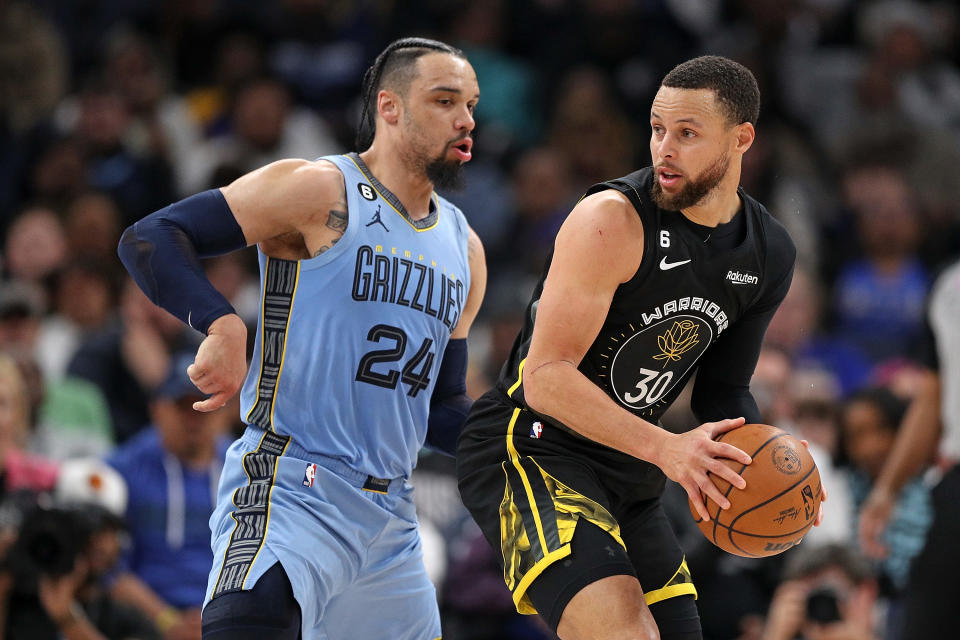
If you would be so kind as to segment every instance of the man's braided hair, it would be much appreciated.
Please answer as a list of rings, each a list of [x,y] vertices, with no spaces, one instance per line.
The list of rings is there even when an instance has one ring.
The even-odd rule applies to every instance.
[[[465,59],[465,55],[461,50],[440,41],[417,37],[408,37],[393,41],[378,55],[374,62],[364,73],[362,84],[362,109],[356,136],[356,150],[361,153],[372,144],[375,133],[376,96],[381,89],[387,86],[401,93],[406,90],[414,76],[415,63],[423,55],[434,52],[441,52]]]

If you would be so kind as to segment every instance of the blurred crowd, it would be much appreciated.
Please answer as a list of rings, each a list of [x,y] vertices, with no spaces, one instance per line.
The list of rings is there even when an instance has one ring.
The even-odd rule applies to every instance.
[[[199,609],[210,563],[208,522],[224,444],[242,428],[236,401],[212,415],[198,415],[189,406],[196,393],[183,372],[200,336],[151,304],[127,277],[115,254],[122,228],[160,207],[282,157],[310,158],[352,150],[361,75],[384,44],[404,34],[437,37],[465,50],[482,86],[475,146],[464,191],[444,194],[461,207],[486,246],[490,276],[487,298],[470,340],[470,395],[489,389],[520,327],[522,310],[564,217],[588,186],[649,165],[647,113],[659,81],[673,65],[703,52],[729,56],[752,68],[763,92],[758,138],[744,160],[743,187],[788,227],[799,249],[791,291],[770,328],[752,386],[766,421],[808,438],[829,492],[826,522],[799,547],[771,560],[747,560],[717,551],[692,526],[684,495],[667,494],[697,587],[707,640],[813,637],[806,624],[839,615],[863,633],[848,637],[897,639],[898,598],[930,521],[929,478],[917,477],[902,494],[883,560],[863,557],[855,537],[857,514],[887,453],[925,362],[927,294],[938,272],[960,254],[960,17],[954,3],[908,0],[293,0],[1,0],[0,19],[0,554],[0,638],[55,638],[67,626],[109,638],[199,638]],[[496,560],[459,502],[451,459],[425,452],[414,475],[428,567],[437,585],[447,640],[539,640],[552,637],[534,618],[516,616]],[[252,249],[206,262],[209,278],[253,327],[259,305],[255,253]],[[665,420],[693,426],[695,419],[681,405]]]

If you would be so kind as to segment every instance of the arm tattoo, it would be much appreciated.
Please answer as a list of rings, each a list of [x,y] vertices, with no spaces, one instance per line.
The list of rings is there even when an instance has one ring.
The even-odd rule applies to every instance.
[[[348,207],[346,199],[345,185],[341,189],[336,207],[329,210],[327,220],[325,226],[335,232],[336,235],[330,239],[329,244],[321,245],[314,254],[315,257],[331,249],[345,233],[348,223]]]
[[[347,227],[348,217],[347,212],[331,209],[329,213],[326,225],[329,228],[337,232],[338,236],[331,239],[330,244],[325,244],[319,247],[314,254],[314,258],[333,247],[344,234]]]
[[[342,236],[347,227],[348,217],[347,211],[343,211],[332,209],[329,212],[328,219],[325,226],[337,232]]]

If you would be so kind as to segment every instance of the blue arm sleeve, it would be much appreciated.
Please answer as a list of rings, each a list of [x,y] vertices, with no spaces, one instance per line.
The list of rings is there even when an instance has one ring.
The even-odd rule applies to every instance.
[[[428,447],[451,456],[455,455],[457,440],[473,402],[466,394],[467,344],[466,339],[450,339],[443,356],[435,387],[431,399],[431,404],[426,441]]]
[[[136,222],[124,231],[118,249],[118,254],[125,267],[150,300],[193,328],[206,333],[211,323],[221,316],[234,312],[232,306],[212,285],[206,277],[199,259],[223,254],[247,246],[241,229],[221,192],[214,189],[194,195],[155,212]]]

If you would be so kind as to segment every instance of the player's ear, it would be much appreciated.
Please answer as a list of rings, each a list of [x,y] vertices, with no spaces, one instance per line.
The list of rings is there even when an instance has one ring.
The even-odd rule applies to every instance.
[[[402,102],[398,94],[388,90],[384,89],[378,92],[377,99],[377,110],[380,116],[389,124],[396,124],[399,120],[402,107]]]
[[[745,153],[752,145],[755,138],[755,130],[753,125],[749,122],[745,122],[735,126],[735,150],[741,154]]]

